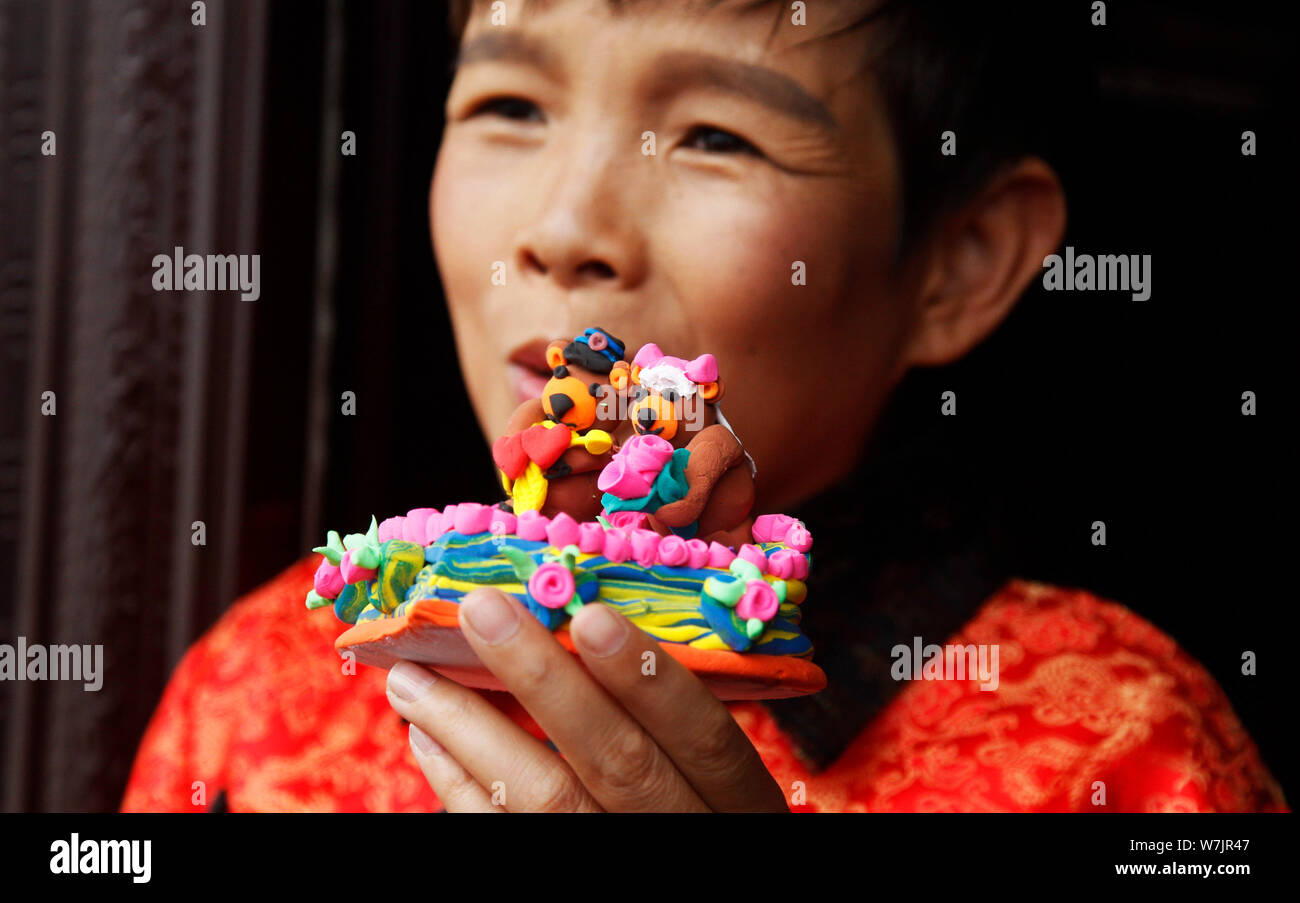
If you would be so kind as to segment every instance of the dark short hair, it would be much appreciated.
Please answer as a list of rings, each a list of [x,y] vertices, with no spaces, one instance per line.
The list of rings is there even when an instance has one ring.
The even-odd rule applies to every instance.
[[[900,162],[902,203],[897,231],[900,257],[926,236],[945,212],[965,202],[1003,168],[1027,156],[1040,156],[1059,169],[1070,146],[1065,127],[1075,115],[1087,74],[1079,51],[1090,24],[1088,6],[1049,0],[841,0],[860,9],[860,14],[836,32],[861,31],[867,44],[870,69],[881,87]],[[450,33],[458,42],[477,0],[452,0]],[[791,8],[786,0],[750,0],[742,9],[774,8],[773,32]],[[957,154],[941,155],[942,132],[952,130],[957,136]],[[715,7],[723,0],[698,0],[703,8]],[[636,0],[606,0],[619,8]],[[811,2],[809,15],[816,15],[817,2]]]

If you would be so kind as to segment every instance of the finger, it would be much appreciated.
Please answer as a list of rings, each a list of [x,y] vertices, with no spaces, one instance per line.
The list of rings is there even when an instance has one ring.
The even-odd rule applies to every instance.
[[[409,740],[418,765],[433,790],[447,812],[506,812],[505,807],[494,804],[486,790],[436,741],[412,722],[409,727]]]
[[[440,743],[463,768],[509,811],[599,811],[600,807],[585,789],[571,768],[557,755],[476,692],[410,662],[399,662],[389,671],[388,694],[389,703],[402,716]]]
[[[463,597],[459,614],[463,633],[482,661],[529,712],[566,759],[589,792],[604,809],[618,811],[705,811],[707,807],[648,733],[589,676],[579,662],[518,601],[494,589],[480,589]]]
[[[591,675],[641,724],[709,807],[717,811],[789,811],[784,795],[741,728],[709,688],[676,659],[664,652],[656,641],[606,605],[586,605],[577,613],[570,626],[571,637]]]

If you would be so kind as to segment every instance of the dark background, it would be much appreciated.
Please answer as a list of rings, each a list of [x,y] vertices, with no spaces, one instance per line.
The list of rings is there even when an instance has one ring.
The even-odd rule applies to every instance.
[[[5,809],[115,809],[139,738],[171,670],[185,649],[236,597],[294,562],[331,527],[347,532],[415,506],[495,495],[491,464],[464,394],[428,237],[427,198],[449,75],[444,5],[425,2],[209,2],[206,28],[191,27],[187,2],[0,2],[0,346],[7,397],[0,409],[0,563],[14,584],[0,601],[0,642],[105,642],[107,677],[99,694],[51,684],[0,684]],[[1071,159],[1060,161],[1070,205],[1069,243],[1081,252],[1152,254],[1152,298],[1139,304],[1123,293],[1045,293],[1036,285],[987,344],[956,366],[911,375],[894,402],[902,422],[943,446],[948,459],[1000,493],[1016,540],[1016,575],[1089,590],[1125,604],[1164,629],[1217,677],[1286,791],[1296,776],[1286,695],[1294,592],[1285,581],[1294,556],[1290,328],[1295,146],[1289,99],[1294,31],[1267,4],[1110,3],[1106,27],[1088,26],[1088,3],[1077,4],[1095,94],[1078,107]],[[149,260],[174,245],[262,254],[262,299],[246,304],[228,295],[152,293]],[[451,461],[432,451],[443,431],[466,438]],[[958,392],[958,418],[933,417],[945,389]],[[59,417],[39,417],[41,391],[58,391]],[[358,156],[339,157],[338,132],[356,131]],[[58,157],[39,156],[43,129],[58,131]],[[209,545],[190,546],[189,523],[205,520]],[[1240,155],[1242,130],[1258,133],[1258,157]],[[1242,651],[1258,654],[1258,676],[1240,675]],[[1106,521],[1108,546],[1090,545],[1092,521]],[[1244,390],[1258,394],[1258,417],[1240,415]],[[357,393],[356,417],[339,414],[342,391]]]

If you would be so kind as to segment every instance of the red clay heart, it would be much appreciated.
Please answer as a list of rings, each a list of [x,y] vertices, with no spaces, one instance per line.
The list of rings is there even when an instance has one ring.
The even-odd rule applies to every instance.
[[[518,479],[523,473],[528,463],[528,458],[521,441],[522,433],[499,437],[492,446],[492,455],[494,460],[504,473],[512,480]]]
[[[544,471],[549,469],[563,454],[570,446],[571,429],[561,424],[548,428],[539,424],[521,432],[522,446],[528,457]]]

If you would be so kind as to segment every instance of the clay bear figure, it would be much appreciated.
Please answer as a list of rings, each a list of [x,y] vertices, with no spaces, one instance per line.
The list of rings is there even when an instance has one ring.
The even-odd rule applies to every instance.
[[[580,521],[593,520],[602,510],[601,494],[596,485],[599,473],[608,461],[619,437],[631,435],[631,426],[620,418],[616,393],[610,385],[609,375],[616,362],[623,362],[624,345],[601,328],[590,328],[572,341],[556,340],[547,347],[546,360],[553,371],[540,397],[523,402],[510,417],[505,435],[497,439],[491,451],[515,513],[536,509],[549,518],[563,511]]]
[[[625,441],[636,447],[639,437],[656,437],[643,443],[647,450],[628,448],[644,465],[622,461],[607,469],[599,485],[607,490],[605,500],[608,510],[644,510],[653,527],[737,548],[751,539],[752,511],[755,495],[753,462],[724,418],[718,405],[724,389],[713,354],[705,354],[691,361],[665,355],[654,343],[643,346],[630,364],[616,362],[609,378],[616,389],[627,394],[627,419],[634,435]],[[631,494],[642,492],[646,480],[633,478],[630,471],[638,466],[653,468],[671,450],[675,460],[664,464],[649,493],[628,501]],[[682,461],[681,474],[669,473]]]

